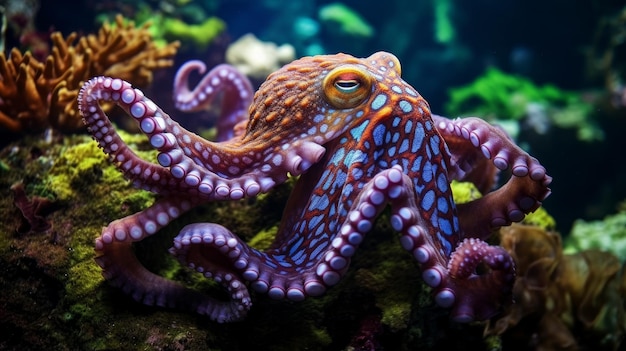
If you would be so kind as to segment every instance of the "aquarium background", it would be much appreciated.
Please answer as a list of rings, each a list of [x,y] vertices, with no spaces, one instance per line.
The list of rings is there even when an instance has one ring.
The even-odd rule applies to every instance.
[[[227,61],[227,48],[250,32],[260,40],[290,47],[286,59],[276,59],[274,69],[296,57],[343,52],[363,58],[377,51],[390,51],[400,59],[403,78],[420,92],[429,103],[432,112],[450,117],[478,116],[503,126],[520,146],[541,161],[553,178],[552,194],[542,205],[556,223],[548,228],[561,234],[566,254],[592,248],[610,251],[623,262],[626,257],[626,92],[626,6],[623,1],[453,0],[358,0],[333,1],[229,0],[197,1],[187,0],[137,1],[3,0],[5,29],[2,45],[6,55],[13,48],[44,58],[50,51],[49,34],[58,30],[64,35],[93,33],[120,14],[138,24],[151,20],[154,40],[162,45],[177,40],[181,43],[172,66],[156,72],[146,92],[166,110],[172,111],[171,84],[176,68],[189,59],[199,59],[211,66]],[[69,282],[55,277],[70,274],[65,263],[49,263],[58,270],[51,273],[36,257],[44,248],[34,248],[28,253],[13,241],[27,240],[8,226],[3,227],[1,268],[0,328],[11,331],[0,336],[0,349],[36,349],[49,344],[35,341],[35,328],[44,326],[42,338],[69,345],[59,349],[197,349],[239,349],[212,332],[200,333],[196,331],[215,329],[228,336],[243,335],[250,325],[216,326],[199,318],[177,314],[174,318],[192,332],[166,337],[160,335],[167,312],[153,319],[151,339],[125,335],[122,342],[72,335],[70,330],[83,322],[90,329],[85,335],[94,335],[94,316],[63,297],[63,286]],[[378,344],[364,349],[437,349],[442,336],[465,338],[481,346],[502,347],[499,341],[482,342],[482,326],[430,325],[389,327],[387,323]],[[279,349],[350,350],[351,335],[342,335],[341,326],[319,317],[325,324],[318,329],[307,324],[305,334],[293,344],[281,344]],[[6,177],[20,152],[14,150],[22,143],[34,143],[56,134],[48,127],[44,133],[0,130],[2,171]],[[30,291],[42,307],[31,311],[33,315],[49,316],[57,322],[48,325],[39,318],[19,316],[19,305],[8,296]],[[144,323],[151,313],[148,307],[136,307],[122,295],[110,292],[97,303],[113,303],[122,298],[133,314],[142,315],[138,320],[127,316],[120,324]],[[3,180],[4,217],[17,217],[9,180]],[[210,127],[211,120],[182,116],[180,123],[199,132]],[[279,317],[293,312],[267,302],[254,317],[257,322],[275,311]],[[623,319],[597,333],[617,336],[610,340],[620,340],[625,328]],[[606,349],[619,349],[620,341],[604,344],[592,340],[604,338],[595,334],[584,342]],[[257,87],[269,72],[260,70],[249,74]],[[614,303],[623,309],[624,288],[619,288]],[[253,335],[277,335],[281,333],[269,327]],[[35,270],[42,276],[29,283],[23,278]],[[45,146],[27,147],[30,159]],[[258,342],[271,347],[273,338],[268,336]],[[114,323],[112,318],[99,317],[105,323]],[[35,182],[39,176],[30,175],[26,179]],[[106,289],[106,284],[99,282],[99,289]],[[10,283],[18,279],[22,287]],[[49,285],[41,280],[54,279]]]
[[[552,186],[553,194],[545,205],[558,220],[565,233],[576,218],[600,219],[607,213],[614,212],[626,195],[625,165],[613,156],[621,147],[624,119],[614,114],[624,111],[609,100],[622,89],[624,46],[623,4],[619,1],[456,1],[452,0],[371,2],[367,1],[344,1],[340,3],[331,1],[171,1],[103,1],[93,5],[71,1],[42,1],[34,23],[41,33],[54,29],[66,33],[73,31],[91,32],[104,19],[118,13],[142,21],[154,15],[179,18],[188,23],[200,23],[213,16],[224,20],[226,27],[217,40],[223,52],[229,43],[248,33],[253,33],[262,41],[294,45],[296,57],[317,54],[345,52],[362,58],[381,50],[394,53],[402,64],[404,79],[415,87],[427,100],[435,113],[451,116],[467,116],[479,111],[479,116],[507,122],[514,119],[519,133],[517,137],[535,157],[539,158],[556,180]],[[550,85],[562,92],[575,94],[572,98],[543,96],[537,91],[515,94],[505,82],[490,82],[513,101],[485,101],[497,98],[497,90],[487,97],[477,95],[460,98],[462,102],[451,100],[454,90],[474,82],[492,67],[507,74],[526,79],[536,87]],[[180,63],[192,58],[220,61],[220,48],[182,50],[175,59]],[[545,109],[562,108],[562,130],[554,119],[554,112],[544,111],[529,113],[534,108]],[[7,47],[17,44],[7,36]]]

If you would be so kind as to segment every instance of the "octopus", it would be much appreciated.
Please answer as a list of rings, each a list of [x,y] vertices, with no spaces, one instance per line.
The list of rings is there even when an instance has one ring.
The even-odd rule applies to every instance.
[[[221,93],[222,112],[223,141],[208,141],[182,127],[139,90],[122,80],[103,76],[86,81],[79,94],[79,109],[93,138],[134,186],[160,194],[154,204],[139,212],[109,223],[95,241],[96,259],[108,281],[142,303],[191,310],[220,323],[241,320],[251,308],[253,295],[267,294],[270,298],[297,301],[323,294],[346,274],[353,256],[382,211],[390,207],[389,224],[398,233],[401,246],[416,260],[424,281],[431,288],[436,304],[449,310],[452,319],[461,322],[489,319],[510,301],[515,275],[515,263],[505,249],[484,242],[498,228],[523,219],[526,214],[535,210],[550,193],[551,178],[537,160],[515,144],[503,130],[475,117],[454,120],[432,114],[426,100],[401,77],[401,66],[395,55],[381,51],[364,59],[345,54],[325,55],[301,58],[272,73],[253,95],[245,77],[229,66],[217,66],[191,91],[186,84],[191,70],[205,70],[197,62],[181,68],[174,83],[177,106],[187,110],[204,108]],[[259,251],[216,222],[187,224],[174,239],[170,252],[182,263],[225,287],[226,297],[221,299],[192,289],[148,271],[132,252],[133,243],[149,237],[190,209],[209,202],[238,200],[263,194],[292,177],[297,178],[271,248]],[[99,103],[114,102],[131,116],[159,154],[155,161],[141,159],[121,139]],[[452,180],[472,182],[486,195],[469,203],[455,204],[450,186]],[[504,174],[499,187],[494,180]]]

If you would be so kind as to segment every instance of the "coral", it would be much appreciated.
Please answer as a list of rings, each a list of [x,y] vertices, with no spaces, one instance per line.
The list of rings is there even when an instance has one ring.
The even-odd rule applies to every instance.
[[[558,233],[527,225],[513,225],[501,229],[501,245],[509,251],[516,260],[518,276],[513,291],[516,303],[510,306],[504,315],[491,321],[485,330],[487,335],[502,335],[504,348],[520,349],[555,350],[600,349],[617,350],[626,331],[626,316],[624,308],[624,294],[626,290],[626,278],[624,268],[616,257],[608,253],[595,250],[588,250],[569,255],[562,255],[561,239]]]
[[[592,105],[584,102],[578,93],[561,90],[552,85],[537,86],[529,80],[519,76],[508,74],[494,67],[489,67],[483,75],[468,85],[449,89],[450,98],[445,108],[449,115],[476,115],[492,121],[521,120],[540,134],[545,133],[553,125],[560,128],[576,128],[579,140],[588,141],[599,140],[603,139],[603,132],[591,118]]]
[[[565,241],[565,253],[571,253],[591,249],[596,249],[610,252],[618,257],[622,262],[626,261],[626,208],[620,212],[607,216],[602,220],[592,221],[576,220],[569,235]]]
[[[156,69],[171,66],[173,57],[179,45],[176,41],[162,48],[156,48],[146,26],[136,28],[133,23],[124,23],[123,17],[117,16],[113,25],[105,23],[97,33],[81,37],[75,32],[64,38],[60,32],[51,33],[52,46],[51,53],[43,62],[38,61],[30,52],[22,53],[16,48],[12,49],[8,57],[4,53],[0,53],[0,75],[3,79],[0,83],[0,130],[25,133],[38,132],[50,127],[67,132],[83,129],[84,125],[78,112],[76,98],[81,84],[94,75],[107,75],[131,81],[138,86],[147,86],[152,80],[152,72]]]
[[[46,220],[45,216],[51,212],[53,208],[53,202],[48,198],[36,196],[29,198],[27,197],[24,184],[20,182],[13,185],[11,187],[14,199],[14,204],[20,211],[23,217],[21,223],[16,230],[17,233],[22,234],[33,232],[37,233],[46,231],[51,227],[50,223]]]
[[[242,73],[256,80],[264,80],[271,73],[275,71],[285,64],[295,59],[295,48],[287,43],[279,46],[273,43],[260,41],[254,34],[249,33],[243,36],[229,46],[226,52],[226,61],[237,68]]]

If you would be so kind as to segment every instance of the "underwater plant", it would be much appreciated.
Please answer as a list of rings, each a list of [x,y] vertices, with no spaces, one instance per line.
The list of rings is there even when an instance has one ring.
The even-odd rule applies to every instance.
[[[626,203],[623,203],[621,211],[607,216],[601,220],[589,221],[578,219],[574,223],[570,233],[565,240],[565,253],[571,253],[583,250],[594,249],[610,252],[618,257],[622,262],[626,262]]]
[[[344,4],[338,2],[325,5],[320,8],[318,14],[319,21],[323,24],[333,28],[336,33],[346,36],[367,38],[374,35],[374,29],[362,16],[352,9]]]
[[[501,245],[511,253],[517,263],[517,276],[513,292],[516,303],[509,306],[505,313],[491,320],[485,329],[486,335],[501,335],[504,349],[569,350],[591,349],[618,350],[626,331],[626,314],[625,307],[626,277],[624,264],[615,256],[610,253],[594,249],[585,250],[565,255],[562,250],[562,241],[559,233],[534,226],[515,224],[500,230]]]
[[[551,126],[576,129],[579,140],[586,141],[602,140],[603,132],[593,119],[591,104],[582,101],[579,93],[562,90],[553,85],[548,84],[540,86],[521,76],[506,73],[495,67],[489,67],[484,74],[468,85],[449,89],[449,101],[445,107],[447,113],[454,116],[465,115],[473,115],[480,116],[488,120],[501,122],[512,121],[516,124],[508,130],[515,137],[515,129],[521,121],[540,134],[544,134]]]

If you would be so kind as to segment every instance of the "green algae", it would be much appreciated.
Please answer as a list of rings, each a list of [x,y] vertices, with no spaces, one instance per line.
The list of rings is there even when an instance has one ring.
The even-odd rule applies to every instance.
[[[607,216],[600,220],[587,221],[580,219],[575,221],[570,233],[564,240],[564,254],[572,254],[586,250],[595,249],[613,253],[622,262],[626,262],[626,207],[619,212]]]
[[[369,38],[374,34],[374,28],[359,14],[349,7],[342,3],[330,3],[321,7],[318,13],[319,20],[333,29],[335,33],[347,36]]]
[[[413,296],[417,295],[422,287],[419,283],[419,276],[418,271],[415,266],[406,260],[390,260],[389,257],[401,257],[407,254],[400,252],[400,247],[395,243],[387,243],[386,245],[382,245],[380,250],[376,250],[376,261],[378,264],[371,268],[361,268],[357,270],[355,278],[360,285],[370,290],[374,293],[376,306],[381,310],[381,322],[393,332],[404,330],[409,326],[412,307]],[[397,285],[401,282],[409,282],[411,281],[416,282],[408,288],[402,288]],[[386,254],[392,254],[388,257]]]
[[[199,51],[205,50],[215,39],[218,36],[224,32],[226,28],[225,22],[216,17],[210,17],[197,24],[189,24],[178,19],[169,17],[161,17],[156,21],[156,25],[150,27],[155,29],[153,35],[157,43],[163,42],[164,44],[176,40],[180,41],[183,47],[189,46]]]
[[[203,10],[195,6],[185,6],[177,7],[176,11],[180,12],[178,17],[158,11],[156,11],[147,4],[140,3],[132,19],[125,19],[126,22],[133,22],[140,26],[148,24],[147,28],[154,42],[157,47],[165,47],[170,43],[176,41],[180,42],[182,51],[192,51],[201,52],[207,49],[210,44],[220,35],[225,33],[227,27],[225,22],[219,18],[205,15]],[[111,20],[111,14],[103,13],[96,18],[96,22],[115,22]],[[181,17],[187,18],[183,21]]]
[[[546,230],[556,230],[556,221],[547,211],[544,207],[540,207],[533,212],[528,213],[522,221],[525,224],[537,226],[542,228]]]
[[[454,200],[456,204],[466,203],[479,198],[483,196],[473,183],[469,182],[461,182],[454,180],[451,183],[451,188],[453,195]]]
[[[253,237],[248,241],[248,244],[256,249],[261,251],[266,250],[271,246],[275,238],[279,226],[275,226],[264,230],[260,231]]]
[[[603,139],[604,133],[593,118],[593,108],[591,104],[584,102],[579,93],[560,89],[553,85],[548,84],[540,86],[521,76],[506,73],[494,67],[488,67],[484,74],[469,84],[449,89],[449,101],[445,107],[447,114],[454,116],[469,115],[480,116],[490,121],[503,122],[524,120],[538,132],[543,133],[551,126],[567,129],[576,129],[579,141],[597,141]]]
[[[441,0],[434,3],[434,20],[435,29],[434,27],[435,38],[438,43],[447,44],[452,44],[456,36],[456,31],[452,22],[452,13],[454,5],[451,0]]]

